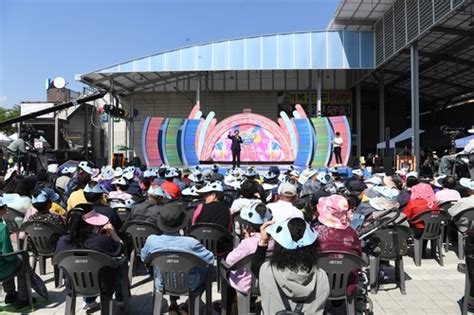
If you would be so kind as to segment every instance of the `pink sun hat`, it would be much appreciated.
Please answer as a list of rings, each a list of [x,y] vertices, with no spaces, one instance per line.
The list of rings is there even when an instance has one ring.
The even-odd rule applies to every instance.
[[[108,217],[98,213],[94,210],[91,211],[83,215],[82,218],[85,222],[91,225],[98,226],[102,226],[108,223],[109,221]]]
[[[344,229],[348,227],[351,223],[352,217],[352,212],[349,208],[347,199],[340,195],[333,195],[326,197],[321,197],[318,202],[317,206],[318,214],[319,214],[318,219],[321,223],[329,227],[340,229]]]

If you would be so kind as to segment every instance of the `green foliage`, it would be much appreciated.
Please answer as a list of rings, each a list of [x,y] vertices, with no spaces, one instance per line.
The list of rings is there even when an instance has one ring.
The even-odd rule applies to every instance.
[[[0,107],[0,122],[14,118],[19,117],[21,113],[21,110],[19,105],[15,105],[11,108],[6,108]],[[8,135],[13,133],[16,131],[16,127],[12,125],[1,128],[0,130]]]

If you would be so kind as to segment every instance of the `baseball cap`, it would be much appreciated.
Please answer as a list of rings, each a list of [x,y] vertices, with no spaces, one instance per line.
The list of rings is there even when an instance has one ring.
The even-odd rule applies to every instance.
[[[292,184],[288,182],[281,183],[278,189],[278,193],[281,195],[290,196],[296,196],[297,194],[297,187]]]

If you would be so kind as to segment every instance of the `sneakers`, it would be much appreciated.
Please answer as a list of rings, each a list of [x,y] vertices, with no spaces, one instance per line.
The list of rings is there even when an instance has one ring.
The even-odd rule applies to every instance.
[[[6,304],[12,304],[16,302],[17,300],[17,296],[18,296],[17,292],[13,293],[6,294],[4,302]]]
[[[94,301],[90,303],[84,303],[83,308],[81,308],[87,312],[87,313],[91,313],[96,311],[100,309],[100,306],[98,302]]]

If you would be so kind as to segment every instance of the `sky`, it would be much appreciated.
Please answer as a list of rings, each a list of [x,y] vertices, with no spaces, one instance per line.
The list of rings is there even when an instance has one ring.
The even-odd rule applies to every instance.
[[[23,101],[42,101],[46,100],[45,79],[61,76],[65,78],[70,89],[81,92],[83,84],[75,81],[75,75],[86,73],[118,63],[172,49],[200,43],[246,36],[273,33],[325,29],[340,0],[186,0],[0,0],[0,107],[10,107]]]

